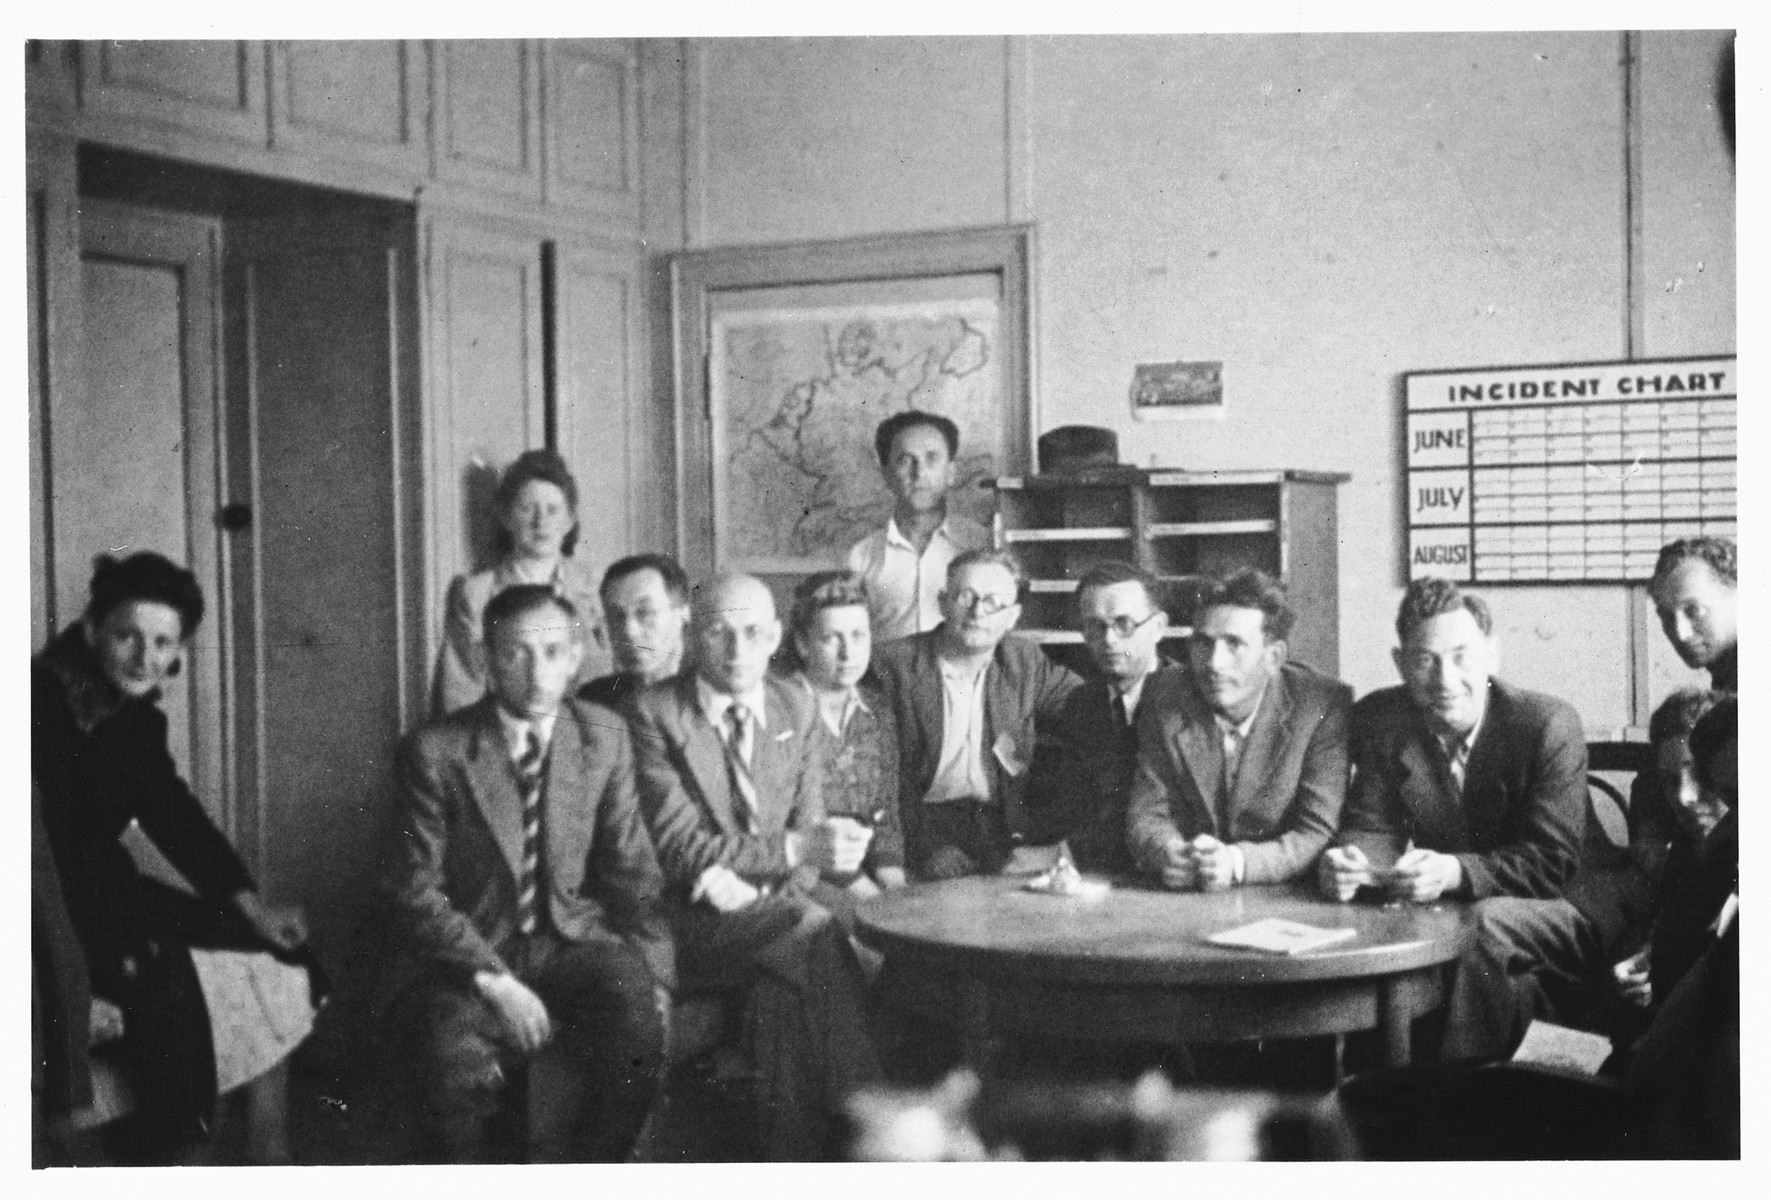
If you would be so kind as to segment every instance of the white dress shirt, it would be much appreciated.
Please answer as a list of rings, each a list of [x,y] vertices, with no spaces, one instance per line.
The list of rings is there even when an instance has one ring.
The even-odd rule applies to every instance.
[[[934,803],[966,799],[991,800],[991,787],[984,763],[984,685],[990,659],[974,670],[966,665],[955,666],[938,659],[942,685],[943,737],[936,773],[923,802]]]
[[[886,526],[855,543],[847,555],[847,566],[862,577],[867,585],[874,643],[896,640],[934,628],[943,619],[939,603],[950,563],[963,552],[987,547],[991,538],[983,526],[963,516],[949,515],[936,530],[920,555],[891,518]]]
[[[534,732],[539,741],[544,759],[551,742],[551,735],[557,716],[557,711],[540,717],[528,716],[520,717],[509,712],[501,703],[496,710],[510,757],[513,763],[520,762],[524,756],[530,731]]]
[[[735,702],[740,703],[748,710],[758,733],[766,730],[765,686],[760,683],[749,691],[735,696],[715,691],[701,676],[697,675],[695,681],[698,705],[723,742],[729,743],[731,731],[725,715]],[[747,766],[753,764],[754,738],[752,747],[740,747],[740,757]]]

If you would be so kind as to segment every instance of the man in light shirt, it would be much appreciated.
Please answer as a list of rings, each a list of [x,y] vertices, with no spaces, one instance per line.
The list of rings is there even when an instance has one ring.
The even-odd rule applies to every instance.
[[[934,629],[943,619],[940,597],[950,563],[962,553],[989,545],[989,533],[972,519],[948,513],[948,493],[952,485],[959,448],[959,428],[945,416],[911,409],[891,416],[878,426],[874,442],[886,484],[894,498],[893,512],[885,528],[862,538],[847,554],[847,565],[867,583],[876,645]]]
[[[1170,888],[1208,890],[1287,880],[1307,870],[1335,832],[1347,782],[1346,720],[1352,693],[1346,685],[1285,658],[1293,615],[1281,585],[1257,570],[1246,569],[1206,584],[1199,599],[1184,670],[1158,673],[1148,680],[1140,706],[1138,767],[1131,789],[1127,822],[1128,849],[1137,865]]]
[[[816,705],[803,688],[770,676],[766,668],[783,634],[768,587],[752,576],[728,573],[696,588],[691,615],[693,669],[639,691],[629,709],[641,805],[658,851],[684,988],[749,987],[758,1073],[761,1152],[775,1160],[819,1159],[832,1153],[833,1120],[848,1095],[881,1074],[862,1008],[862,976],[846,935],[832,915],[809,896],[821,877],[845,882],[862,864],[872,831],[852,819],[824,815],[819,759],[812,733]]]
[[[1005,551],[981,550],[962,554],[952,562],[942,600],[944,621],[934,629],[877,649],[874,666],[899,728],[901,818],[910,873],[921,879],[940,879],[999,872],[1015,861],[1030,865],[1037,856],[1020,852],[1057,841],[1061,833],[1034,807],[1028,785],[1040,742],[1052,744],[1065,699],[1081,680],[1049,659],[1035,643],[1009,635],[1019,615],[1024,576],[1016,560]]]

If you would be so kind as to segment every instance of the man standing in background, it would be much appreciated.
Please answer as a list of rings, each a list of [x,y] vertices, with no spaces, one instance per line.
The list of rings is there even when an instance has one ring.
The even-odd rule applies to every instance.
[[[960,515],[949,515],[947,502],[959,449],[959,430],[952,420],[934,413],[912,410],[890,416],[877,427],[874,444],[887,486],[894,498],[894,510],[885,528],[865,537],[848,551],[847,566],[864,578],[869,596],[875,645],[933,629],[943,619],[939,599],[951,562],[960,554],[988,546],[990,536],[980,524]]]

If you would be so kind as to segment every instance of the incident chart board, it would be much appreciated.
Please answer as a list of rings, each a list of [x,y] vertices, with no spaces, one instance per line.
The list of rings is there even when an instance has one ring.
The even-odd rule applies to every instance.
[[[1406,378],[1410,578],[1438,575],[1464,582],[1638,582],[1650,577],[1660,547],[1670,540],[1702,534],[1736,536],[1736,359],[1721,357],[1410,373]]]

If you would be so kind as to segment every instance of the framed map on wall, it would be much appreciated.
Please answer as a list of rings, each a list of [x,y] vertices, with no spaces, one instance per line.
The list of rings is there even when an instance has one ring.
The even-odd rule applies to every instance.
[[[960,427],[961,447],[952,504],[956,511],[988,524],[993,497],[979,481],[1026,470],[1033,427],[1028,380],[1027,270],[1030,232],[1024,226],[839,242],[688,252],[671,261],[675,295],[680,553],[692,576],[720,568],[747,570],[788,586],[806,573],[839,564],[850,545],[886,522],[891,506],[873,447],[873,430],[887,415],[912,408],[946,415]]]

